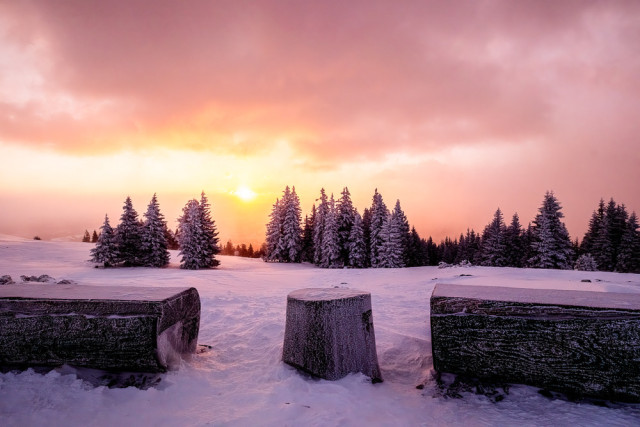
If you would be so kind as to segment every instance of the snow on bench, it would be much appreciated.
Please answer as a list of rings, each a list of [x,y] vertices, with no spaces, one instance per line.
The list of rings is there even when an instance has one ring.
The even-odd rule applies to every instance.
[[[495,381],[526,384],[566,393],[573,396],[602,398],[621,401],[640,402],[640,294],[625,294],[598,292],[453,285],[437,284],[431,298],[431,326],[434,369],[439,372],[446,372]]]
[[[371,305],[371,294],[351,289],[339,288],[307,288],[291,292],[287,298],[286,320],[283,350],[283,361],[318,377],[330,380],[337,380],[351,373],[360,372],[368,376],[376,383],[382,380],[377,357]]]
[[[196,352],[200,315],[200,299],[196,288],[159,288],[24,284],[0,286],[0,368],[23,368],[31,366],[58,366],[64,364],[114,371],[153,372],[163,372],[178,365],[182,354]]]

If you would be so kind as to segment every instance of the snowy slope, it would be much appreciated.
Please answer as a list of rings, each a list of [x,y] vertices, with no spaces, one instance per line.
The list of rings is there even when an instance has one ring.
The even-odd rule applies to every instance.
[[[213,351],[195,356],[178,370],[165,375],[158,386],[147,390],[94,387],[72,375],[54,371],[44,375],[32,372],[0,374],[0,424],[4,426],[47,425],[180,425],[520,425],[640,425],[640,405],[617,405],[611,408],[546,399],[533,387],[513,386],[503,401],[494,404],[486,396],[464,393],[462,400],[436,397],[436,385],[429,375],[432,368],[429,323],[429,296],[436,282],[453,284],[572,289],[640,293],[640,275],[591,272],[556,271],[477,267],[438,269],[434,267],[404,269],[324,270],[305,265],[267,264],[259,260],[221,256],[221,268],[210,271],[186,271],[178,269],[175,251],[169,269],[138,268],[96,269],[87,261],[92,245],[83,243],[28,241],[0,237],[0,275],[8,274],[18,281],[20,275],[48,274],[59,280],[68,279],[84,285],[131,285],[143,287],[195,286],[202,298],[202,316],[199,342],[213,346]],[[287,293],[300,287],[349,287],[372,292],[373,314],[379,360],[385,383],[373,385],[363,375],[352,375],[334,382],[309,378],[281,362]],[[415,388],[425,382],[424,390]]]

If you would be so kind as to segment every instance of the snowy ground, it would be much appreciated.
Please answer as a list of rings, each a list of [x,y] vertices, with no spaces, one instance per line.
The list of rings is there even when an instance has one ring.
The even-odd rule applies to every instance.
[[[88,262],[90,245],[82,243],[31,241],[0,236],[0,275],[10,274],[17,281],[20,275],[48,274],[59,280],[69,279],[85,285],[192,286],[197,288],[203,301],[199,343],[212,345],[214,349],[183,363],[180,369],[164,375],[157,387],[148,389],[95,387],[73,375],[55,371],[42,375],[32,371],[0,374],[0,424],[4,426],[55,425],[145,425],[164,426],[213,425],[486,425],[640,425],[640,405],[614,405],[607,407],[543,397],[536,388],[518,385],[510,388],[503,401],[494,403],[487,396],[466,392],[461,399],[443,398],[430,374],[432,368],[429,320],[429,297],[436,282],[472,285],[489,285],[640,293],[640,275],[591,272],[557,271],[478,267],[438,269],[434,267],[381,270],[324,270],[305,265],[267,264],[259,260],[220,256],[222,267],[212,271],[187,271],[177,268],[176,253],[172,253],[171,267],[164,269],[132,268],[96,269]],[[385,382],[373,386],[364,375],[352,375],[334,382],[309,378],[281,362],[287,293],[300,287],[351,287],[371,292],[378,355]],[[590,279],[593,283],[582,283],[581,279]],[[426,384],[422,390],[416,389],[418,384]]]

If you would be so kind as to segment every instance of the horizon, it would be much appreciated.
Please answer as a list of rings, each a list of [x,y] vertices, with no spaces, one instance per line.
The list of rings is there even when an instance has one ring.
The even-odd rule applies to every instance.
[[[287,185],[297,187],[304,219],[322,188],[336,196],[347,186],[360,213],[369,206],[376,187],[389,208],[398,198],[410,222],[424,239],[456,238],[468,228],[480,233],[499,207],[507,223],[516,211],[524,228],[534,218],[546,191],[554,191],[561,204],[571,239],[581,240],[600,198],[626,205],[629,211],[640,212],[640,151],[638,147],[640,100],[640,2],[557,3],[493,1],[463,2],[366,2],[307,4],[283,1],[245,2],[194,2],[178,8],[173,2],[135,0],[125,4],[74,2],[8,2],[0,5],[0,62],[5,70],[0,77],[0,207],[0,233],[25,237],[62,238],[98,230],[106,213],[115,227],[125,198],[130,195],[140,217],[155,192],[170,229],[187,201],[207,192],[222,246],[228,240],[260,247],[271,207]]]

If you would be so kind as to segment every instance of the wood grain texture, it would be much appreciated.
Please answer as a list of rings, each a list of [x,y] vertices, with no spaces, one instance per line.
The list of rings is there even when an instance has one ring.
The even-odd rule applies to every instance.
[[[438,371],[470,376],[496,381],[527,384],[575,395],[623,401],[640,402],[640,310],[634,309],[606,308],[607,293],[598,293],[599,307],[538,303],[535,294],[539,291],[541,301],[546,290],[528,290],[531,302],[508,302],[510,292],[516,301],[523,290],[508,288],[500,288],[501,300],[478,299],[483,290],[475,286],[473,299],[462,297],[458,288],[447,297],[447,285],[438,285],[431,299],[431,325],[434,368]]]
[[[39,285],[16,285],[16,289],[4,289],[0,297],[0,366],[4,368],[38,366],[58,366],[63,364],[117,371],[150,372],[163,372],[175,365],[180,354],[192,353],[196,350],[200,316],[200,300],[196,288],[158,288],[157,298],[139,294],[139,289],[120,287],[114,288],[119,298],[126,294],[131,299],[107,299],[113,296],[106,287]],[[92,288],[97,298],[79,299],[75,295],[91,296]],[[46,297],[38,298],[38,286]],[[154,294],[153,289],[145,288],[146,293]]]
[[[283,349],[283,361],[318,377],[330,380],[337,380],[351,373],[361,372],[377,381],[382,379],[378,364],[371,306],[371,297],[369,293],[350,290],[346,294],[344,289],[322,289],[310,288],[292,292],[288,295],[287,302],[285,334]]]

